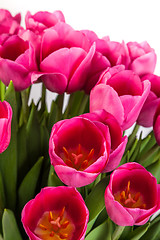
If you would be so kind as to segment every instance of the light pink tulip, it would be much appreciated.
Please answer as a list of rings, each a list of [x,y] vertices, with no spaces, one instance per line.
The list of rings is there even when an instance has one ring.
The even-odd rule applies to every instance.
[[[108,127],[102,123],[97,121],[92,121],[86,118],[82,116],[64,120],[58,122],[53,126],[49,142],[49,153],[52,165],[53,165],[56,172],[61,181],[70,186],[79,187],[84,186],[93,182],[96,178],[104,169],[107,163],[110,151],[110,136]]]
[[[125,70],[123,65],[117,65],[117,66],[110,68],[103,72],[96,86],[92,90],[90,96],[90,112],[98,110],[103,109],[112,114],[116,118],[123,130],[125,130],[132,126],[136,121],[143,105],[150,91],[150,84],[147,80],[142,82],[138,75],[133,72],[134,71],[129,70]]]
[[[6,38],[0,46],[0,78],[3,83],[8,86],[9,82],[12,80],[14,86],[16,91],[20,91],[23,90],[27,88],[31,85],[31,78],[32,74],[37,68],[35,52],[35,50],[31,43],[27,41],[25,41],[17,35],[11,35]]]
[[[127,163],[121,166],[114,171],[111,175],[109,184],[106,189],[105,194],[105,204],[107,212],[112,221],[121,226],[143,225],[149,220],[150,216],[160,209],[160,186],[157,182],[155,177],[143,167],[139,164],[134,162],[132,163]]]
[[[61,187],[49,187],[43,188],[39,194],[37,194],[35,198],[29,201],[25,206],[22,212],[22,222],[25,230],[30,239],[31,240],[63,239],[70,240],[84,240],[87,227],[87,223],[89,218],[89,212],[87,208],[83,199],[80,194],[75,188],[71,187],[59,186]]]
[[[42,40],[40,52],[40,67],[39,65],[40,72],[38,72],[33,80],[33,82],[40,80],[42,80],[48,90],[61,94],[65,92],[71,93],[78,90],[82,90],[85,84],[92,60],[95,53],[95,44],[90,46],[89,42],[85,35],[82,32],[73,30],[70,26],[63,22],[59,22],[53,27],[46,30],[42,36]]]
[[[5,101],[1,102],[0,103],[0,153],[4,152],[8,146],[10,142],[11,134],[11,129],[12,113],[12,109],[9,103]]]
[[[145,41],[141,43],[133,42],[128,42],[127,45],[131,62],[128,68],[132,70],[140,76],[142,76],[149,73],[153,73],[156,65],[156,61],[157,59],[155,51],[150,46],[146,41]]]
[[[65,22],[65,19],[63,13],[60,11],[56,11],[52,13],[47,11],[40,11],[36,13],[33,15],[28,11],[25,17],[25,20],[26,28],[33,31],[34,32],[38,34],[41,34],[44,30],[53,26],[59,22],[61,22],[59,21]]]

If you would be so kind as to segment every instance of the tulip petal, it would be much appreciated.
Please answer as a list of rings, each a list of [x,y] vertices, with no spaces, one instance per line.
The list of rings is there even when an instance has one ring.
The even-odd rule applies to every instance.
[[[96,85],[92,90],[90,96],[90,112],[94,112],[94,111],[103,109],[112,114],[116,119],[119,123],[121,125],[122,125],[124,118],[124,111],[123,106],[118,95],[114,89],[108,85],[102,84],[98,84],[100,85]]]

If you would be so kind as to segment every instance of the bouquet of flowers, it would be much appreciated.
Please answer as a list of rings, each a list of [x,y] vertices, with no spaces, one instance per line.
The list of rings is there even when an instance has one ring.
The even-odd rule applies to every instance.
[[[12,16],[10,12],[4,9],[0,9],[0,173],[0,240],[63,240],[134,240],[160,240],[160,217],[158,213],[160,206],[160,79],[154,72],[156,64],[156,53],[145,40],[141,43],[133,42],[119,42],[111,41],[109,37],[99,38],[94,31],[86,30],[75,30],[66,22],[62,11],[49,12],[39,11],[33,15],[28,11],[25,17],[25,28],[20,25],[21,15]],[[40,85],[42,90],[37,103],[31,97],[32,88]],[[47,103],[47,96],[48,92],[56,93],[56,97],[52,102],[49,110]],[[140,126],[147,128],[151,127],[151,131],[143,138]],[[126,129],[133,129],[127,134]]]

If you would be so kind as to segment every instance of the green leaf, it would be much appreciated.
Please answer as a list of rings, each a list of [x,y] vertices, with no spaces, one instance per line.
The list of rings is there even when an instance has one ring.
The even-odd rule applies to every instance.
[[[31,169],[25,177],[20,186],[18,190],[19,204],[20,209],[22,209],[26,202],[27,202],[34,197],[35,191],[38,181],[42,164],[43,160],[43,157],[40,157],[39,159]]]
[[[58,107],[56,103],[54,102],[56,101],[52,101],[51,108],[48,118],[48,122],[47,125],[49,133],[51,132],[53,126],[58,120]]]
[[[86,204],[89,210],[90,215],[89,217],[89,221],[90,221],[97,217],[100,212],[104,209],[105,205],[104,196],[105,190],[109,182],[109,177],[105,177],[99,182],[98,183],[93,189],[86,199]]]
[[[87,236],[85,239],[86,240],[111,240],[111,230],[112,232],[111,228],[112,229],[111,225],[111,221],[108,220],[106,221],[97,227],[92,230]]]
[[[117,225],[114,232],[112,236],[112,240],[118,240],[123,232],[125,228],[125,226],[119,226]]]
[[[0,175],[0,216],[1,218],[5,205],[5,195],[3,181],[1,174]]]
[[[10,104],[12,108],[13,114],[11,126],[11,138],[10,143],[8,147],[4,152],[0,154],[0,169],[4,185],[6,197],[6,202],[7,206],[11,209],[15,209],[16,198],[16,194],[17,174],[17,114],[16,97],[14,87],[13,88],[13,83],[11,82],[8,87],[5,96],[5,100],[10,103]]]
[[[2,220],[2,224],[4,240],[14,240],[12,239],[19,240],[23,240],[20,234],[16,221],[15,217],[12,211],[7,209],[5,209],[4,212]]]
[[[0,82],[0,97],[1,101],[4,101],[4,99],[6,88],[5,84],[1,81]]]
[[[153,223],[155,224],[151,224],[147,232],[142,236],[141,240],[156,240],[160,239],[159,236],[160,238],[160,221],[157,222]]]
[[[63,186],[64,185],[60,180],[55,173],[54,168],[51,164],[50,169],[50,171],[48,177],[48,186],[55,186],[53,187],[59,186]]]
[[[33,165],[41,155],[41,150],[40,146],[41,146],[40,124],[38,118],[38,113],[35,105],[32,102],[32,105],[30,115],[27,124],[26,128],[27,138],[27,149],[29,164],[30,166],[34,166]]]
[[[160,159],[158,160],[154,163],[147,167],[147,170],[152,173],[155,178],[156,178],[158,183],[160,183],[160,173],[159,175],[160,171]]]
[[[137,228],[133,231],[131,232],[130,233],[127,237],[126,239],[131,240],[137,240],[141,238],[147,231],[149,227],[150,223],[146,223],[146,224],[139,227],[135,227]]]
[[[147,167],[158,160],[160,156],[160,148],[156,143],[152,148],[147,151],[141,158],[140,156],[139,163],[145,167]]]

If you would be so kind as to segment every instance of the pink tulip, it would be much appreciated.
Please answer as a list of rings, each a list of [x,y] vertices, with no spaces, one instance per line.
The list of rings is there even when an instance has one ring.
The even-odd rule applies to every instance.
[[[115,118],[114,117],[114,116],[104,110],[100,110],[92,113],[83,114],[82,116],[92,121],[97,121],[102,123],[108,127],[109,129],[110,136],[111,140],[111,146],[109,158],[107,163],[103,171],[104,172],[109,172],[115,169],[119,164],[124,153],[127,142],[127,136],[122,137],[123,133],[123,132],[119,124]]]
[[[0,103],[0,153],[4,152],[8,146],[10,142],[11,134],[11,129],[12,113],[12,109],[9,103],[5,101],[1,102]]]
[[[0,35],[3,34],[16,34],[18,31],[20,27],[21,16],[19,12],[19,14],[17,14],[14,18],[9,11],[4,9],[0,9]]]
[[[56,172],[61,181],[70,186],[79,187],[84,186],[93,182],[96,178],[104,169],[107,163],[110,151],[110,136],[108,127],[102,123],[97,121],[92,121],[86,118],[82,116],[64,120],[58,122],[53,126],[49,142],[49,153],[52,165],[53,165]]]
[[[31,84],[31,79],[32,73],[37,69],[35,51],[34,47],[27,41],[25,41],[17,35],[11,35],[6,38],[4,42],[0,45],[0,78],[3,83],[8,86],[8,85],[11,79],[12,81],[16,91],[20,91],[25,89],[29,87]]]
[[[35,75],[33,82],[40,80],[45,84],[46,88],[53,92],[61,94],[65,92],[71,93],[75,91],[83,89],[86,81],[90,66],[92,60],[95,53],[95,45],[90,46],[89,42],[85,35],[79,31],[73,30],[70,26],[63,22],[59,22],[53,27],[48,29],[47,28],[42,37],[42,40],[40,52],[40,67],[39,65],[40,72]]]
[[[145,127],[149,127],[153,126],[153,120],[157,107],[160,102],[160,77],[156,75],[152,74],[146,74],[148,75],[144,75],[141,80],[143,81],[145,80],[149,80],[151,84],[151,89],[149,94],[142,108],[138,118],[137,121],[138,124]]]
[[[156,65],[156,62],[157,58],[154,49],[152,49],[146,41],[145,41],[141,43],[133,42],[128,42],[127,45],[131,62],[128,68],[132,70],[139,75],[142,76],[149,73],[153,73]]]
[[[156,140],[158,145],[160,145],[160,101],[155,112],[155,114],[153,120],[153,129],[155,137]]]
[[[130,70],[125,70],[123,65],[117,65],[117,66],[110,68],[103,72],[96,86],[92,90],[90,96],[90,112],[98,110],[103,109],[112,114],[116,118],[123,130],[127,129],[133,125],[137,119],[141,109],[149,93],[150,89],[150,85],[149,81],[140,82],[142,81],[137,74]]]
[[[149,219],[151,215],[160,209],[160,186],[157,182],[155,177],[143,167],[137,163],[133,162],[131,163],[127,163],[121,166],[114,171],[111,175],[109,184],[106,189],[105,194],[105,204],[107,212],[112,221],[121,226],[125,226],[142,225],[146,223]]]
[[[87,227],[87,223],[89,218],[89,212],[87,208],[83,199],[80,194],[75,188],[71,187],[59,186],[61,187],[49,187],[43,188],[39,194],[33,199],[28,202],[25,206],[22,212],[22,222],[25,230],[30,239],[31,240],[63,239],[70,240],[84,240]]]
[[[26,28],[33,31],[38,34],[43,32],[44,30],[53,26],[59,22],[61,22],[59,21],[65,22],[65,19],[63,13],[60,11],[56,11],[52,13],[50,12],[44,11],[40,11],[36,13],[33,15],[28,11],[25,17],[25,20]]]

